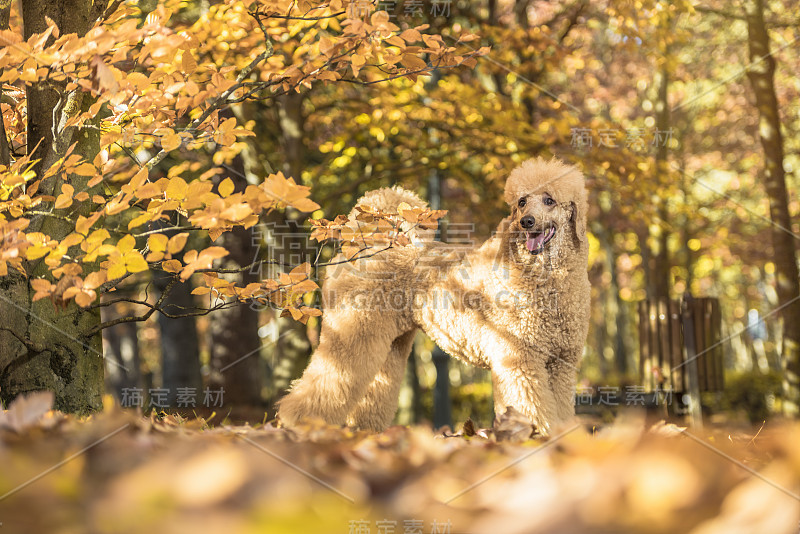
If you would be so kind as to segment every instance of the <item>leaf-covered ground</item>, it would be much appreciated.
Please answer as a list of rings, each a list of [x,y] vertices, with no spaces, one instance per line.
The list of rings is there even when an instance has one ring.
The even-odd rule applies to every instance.
[[[526,438],[527,431],[512,416],[493,429],[467,429],[451,436],[422,427],[393,427],[378,435],[313,424],[296,432],[272,426],[211,426],[202,419],[186,420],[170,415],[144,417],[111,409],[85,420],[49,411],[49,398],[33,396],[0,413],[0,533],[358,533],[519,533],[558,532],[738,533],[797,534],[800,514],[800,424],[766,424],[760,431],[728,433],[720,429],[688,430],[665,424],[646,425],[637,416],[625,416],[605,428],[593,429],[591,424],[579,424],[546,441]]]

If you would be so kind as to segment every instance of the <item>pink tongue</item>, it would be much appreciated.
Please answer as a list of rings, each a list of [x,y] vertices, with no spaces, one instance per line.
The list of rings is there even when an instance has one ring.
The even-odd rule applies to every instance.
[[[526,241],[526,248],[531,252],[541,247],[546,238],[550,235],[551,231],[549,228],[547,232],[542,232],[533,237],[529,233]]]

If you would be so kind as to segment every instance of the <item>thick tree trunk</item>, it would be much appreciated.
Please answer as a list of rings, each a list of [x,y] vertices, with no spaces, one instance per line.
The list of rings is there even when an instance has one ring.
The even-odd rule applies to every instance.
[[[775,60],[771,55],[769,37],[764,21],[764,0],[752,0],[747,3],[746,14],[747,18],[750,66],[747,71],[755,96],[759,117],[759,130],[761,143],[764,151],[764,171],[763,178],[770,205],[770,215],[773,223],[772,235],[778,302],[783,321],[782,352],[784,375],[783,385],[785,414],[797,417],[800,406],[800,298],[800,284],[796,257],[797,239],[791,232],[791,225],[783,163],[783,145],[779,112],[774,83]]]
[[[0,399],[7,403],[21,393],[37,390],[49,390],[55,392],[55,407],[66,412],[86,413],[102,408],[103,370],[101,334],[89,334],[100,322],[99,310],[82,310],[71,301],[64,309],[57,308],[49,299],[32,303],[33,291],[25,278],[14,272],[0,279]],[[28,150],[33,151],[40,160],[35,168],[38,173],[59,157],[54,151],[52,129],[53,111],[59,100],[60,88],[52,85],[34,84],[27,88]],[[87,0],[70,0],[60,1],[30,0],[22,3],[25,38],[46,28],[45,15],[58,24],[61,34],[76,33],[82,35],[88,30],[93,4]],[[99,150],[99,130],[86,128],[72,132],[69,139],[60,139],[60,145],[77,143],[74,153],[91,161]],[[70,224],[55,218],[41,217],[31,221],[28,231],[42,231],[56,239],[61,239],[73,230]],[[77,93],[70,99],[64,94],[65,108],[86,110],[91,103],[91,97]],[[25,263],[28,274],[36,277],[49,275],[47,267],[40,261]],[[71,176],[67,179],[78,192],[86,189],[87,178]],[[55,182],[42,184],[40,191],[52,190]],[[89,208],[88,203],[77,213],[84,214]]]

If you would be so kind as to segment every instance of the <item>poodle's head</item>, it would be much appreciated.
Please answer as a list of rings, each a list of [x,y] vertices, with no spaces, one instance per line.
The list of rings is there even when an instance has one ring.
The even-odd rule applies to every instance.
[[[575,167],[554,159],[549,161],[540,158],[528,160],[512,171],[506,183],[504,198],[512,210],[508,220],[509,242],[512,255],[524,265],[547,261],[551,265],[568,263],[581,250],[586,250],[586,220],[587,198],[582,173]]]

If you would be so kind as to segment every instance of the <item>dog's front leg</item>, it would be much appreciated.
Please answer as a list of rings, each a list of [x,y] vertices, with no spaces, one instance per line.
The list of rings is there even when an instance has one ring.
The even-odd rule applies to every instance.
[[[575,397],[576,375],[578,368],[574,363],[579,361],[581,354],[581,349],[567,350],[559,357],[555,358],[551,358],[547,365],[551,386],[554,393],[556,404],[556,410],[554,423],[561,424],[565,424],[574,418],[575,414]]]
[[[524,414],[542,435],[548,435],[558,417],[555,397],[551,386],[549,374],[546,367],[546,356],[519,344],[510,342],[498,336],[485,340],[491,368],[494,393],[495,413],[499,416],[510,406]]]

